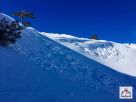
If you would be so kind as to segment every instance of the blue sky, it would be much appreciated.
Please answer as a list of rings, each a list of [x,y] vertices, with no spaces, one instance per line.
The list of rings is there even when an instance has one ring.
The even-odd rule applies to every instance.
[[[97,34],[100,40],[101,39],[110,40],[118,42],[136,42],[136,5],[136,0],[11,0],[0,0],[0,9],[5,13],[11,16],[14,11],[25,10],[27,10],[33,12],[36,18],[33,20],[28,20],[32,22],[33,26],[34,27],[41,31],[56,33],[62,33],[74,35],[80,37],[85,37],[89,38],[93,34]]]

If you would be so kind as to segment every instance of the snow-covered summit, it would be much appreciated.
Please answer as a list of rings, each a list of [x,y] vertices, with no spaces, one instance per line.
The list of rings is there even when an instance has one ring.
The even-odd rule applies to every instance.
[[[67,47],[81,54],[86,56],[87,57],[105,65],[115,70],[132,76],[136,76],[136,59],[135,61],[136,55],[136,47],[133,43],[133,45],[117,43],[111,41],[99,40],[93,40],[85,38],[80,38],[69,35],[64,34],[60,34],[46,33],[42,32],[41,34],[50,38]]]

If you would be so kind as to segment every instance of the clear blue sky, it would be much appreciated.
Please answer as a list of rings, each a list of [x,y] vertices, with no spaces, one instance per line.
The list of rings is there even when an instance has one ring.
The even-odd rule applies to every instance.
[[[90,36],[94,33],[98,35],[100,40],[101,39],[110,40],[118,42],[127,42],[131,41],[136,42],[136,0],[0,0],[0,9],[7,14],[11,16],[12,16],[12,12],[22,10],[26,10],[31,11],[35,14],[36,18],[37,19],[31,20],[30,20],[35,28],[36,28],[41,31],[56,33],[64,33],[74,35],[80,37],[85,37],[90,38]]]

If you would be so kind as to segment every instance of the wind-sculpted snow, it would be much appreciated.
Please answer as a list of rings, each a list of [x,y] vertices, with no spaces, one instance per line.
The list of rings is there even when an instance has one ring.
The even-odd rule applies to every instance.
[[[21,39],[17,40],[16,44],[13,45],[6,48],[0,46],[0,54],[1,58],[0,65],[0,102],[123,102],[124,100],[119,100],[119,86],[132,86],[133,88],[134,97],[130,102],[135,102],[136,98],[136,78],[120,73],[111,69],[74,51],[46,37],[40,34],[39,32],[32,28],[27,28],[23,31]],[[88,39],[77,39],[80,41],[87,41],[89,44]],[[74,43],[78,42],[72,38]],[[111,46],[111,42],[106,46]],[[101,48],[104,48],[103,44]],[[97,47],[92,45],[90,46]]]
[[[131,85],[131,83],[125,78],[129,77],[122,74],[120,74],[114,71],[109,69],[102,65],[96,62],[84,57],[81,55],[57,43],[52,40],[41,35],[34,31],[32,31],[28,28],[23,32],[23,36],[21,40],[13,47],[17,52],[22,54],[26,56],[31,60],[35,62],[39,67],[44,69],[46,70],[50,70],[55,72],[60,73],[60,75],[65,76],[71,80],[78,81],[80,81],[87,85],[91,88],[91,87],[95,89],[101,89],[101,88],[110,93],[115,95],[118,93],[118,89],[120,85]]]
[[[136,50],[134,44],[129,45],[127,44],[122,44],[109,41],[99,40],[92,40],[84,38],[78,38],[73,36],[71,37],[67,37],[66,34],[60,34],[44,33],[40,33],[45,36],[46,36],[63,45],[85,56],[96,61],[109,67],[110,68],[111,68],[122,73],[129,74],[127,75],[135,76],[136,78],[136,71],[135,67],[136,65],[136,61],[134,60],[136,57]],[[134,61],[131,61],[132,60]]]

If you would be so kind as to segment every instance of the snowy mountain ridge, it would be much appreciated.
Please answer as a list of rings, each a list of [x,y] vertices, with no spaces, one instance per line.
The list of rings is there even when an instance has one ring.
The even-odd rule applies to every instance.
[[[135,44],[130,44],[132,45],[126,44],[116,43],[111,41],[99,40],[93,40],[85,38],[80,38],[65,34],[57,34],[41,32],[42,35],[46,36],[59,43],[81,54],[102,64],[103,64],[115,70],[129,75],[134,76],[136,77],[136,67],[135,69],[136,63],[136,59],[135,61],[136,55],[136,48]]]
[[[63,35],[61,40],[67,45],[63,45],[58,42],[58,38],[55,40],[53,38],[41,35],[41,33],[35,29],[30,27],[26,27],[22,32],[22,35],[20,39],[17,39],[16,43],[11,45],[7,47],[0,46],[0,58],[1,56],[0,65],[0,102],[106,102],[104,101],[113,102],[125,102],[119,99],[119,86],[131,86],[135,89],[133,90],[134,94],[131,102],[135,102],[136,98],[135,90],[136,84],[136,78],[125,74],[120,73],[111,69],[104,65],[99,63],[98,62],[84,56],[87,53],[83,52],[93,49],[95,50],[99,46],[102,50],[106,46],[110,46],[114,44],[112,42],[102,41],[90,41],[89,39],[79,38],[68,35]],[[0,13],[0,19],[4,18],[7,20],[11,21],[15,20],[4,14]],[[77,53],[78,50],[83,53]],[[97,55],[93,52],[94,56]],[[76,48],[76,50],[70,50]],[[67,46],[70,46],[69,49]]]
[[[56,34],[50,33],[40,32],[35,29],[31,27],[27,28],[32,32],[36,33],[41,34],[59,43],[77,52],[89,58],[94,60],[111,68],[122,73],[124,73],[135,77],[136,75],[136,70],[135,65],[136,67],[136,61],[134,60],[136,57],[136,45],[134,44],[130,44],[132,45],[126,44],[116,43],[111,41],[99,40],[93,40],[85,38],[79,38],[71,35],[63,34]],[[10,21],[14,21],[14,19],[7,15],[3,13],[0,13],[0,19],[5,18]]]

